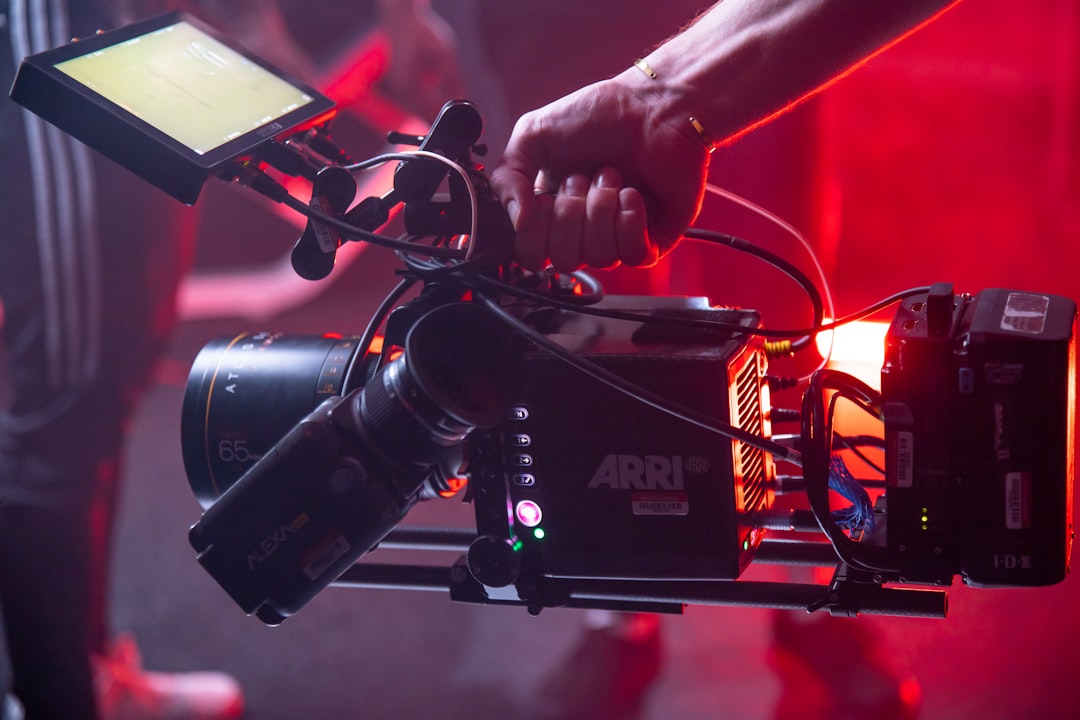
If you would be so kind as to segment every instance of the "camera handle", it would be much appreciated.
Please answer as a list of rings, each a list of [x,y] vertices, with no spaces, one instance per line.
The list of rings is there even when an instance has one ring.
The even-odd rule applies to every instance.
[[[427,134],[421,140],[418,150],[436,153],[464,165],[471,165],[470,154],[482,134],[483,126],[482,117],[473,103],[462,100],[447,102],[440,111]],[[401,161],[395,172],[394,189],[405,204],[418,204],[428,202],[436,192],[449,171],[447,166],[416,160]]]
[[[425,235],[454,234],[468,231],[468,202],[463,202],[461,178],[450,178],[451,203],[431,201],[448,174],[447,166],[427,161],[403,160],[395,171],[393,189],[381,197],[369,197],[350,209],[358,188],[351,172],[338,165],[328,165],[319,170],[313,180],[311,206],[326,215],[340,217],[359,230],[374,231],[387,222],[391,208],[404,202],[407,212],[406,226],[411,233]],[[477,145],[483,129],[482,117],[476,107],[466,100],[450,101],[443,107],[425,136],[410,136],[392,132],[388,140],[400,144],[418,144],[419,150],[436,153],[467,166],[471,165],[470,154],[481,150]],[[309,280],[320,280],[329,275],[335,264],[336,252],[342,243],[342,235],[331,227],[309,219],[292,252],[292,266],[299,276]],[[505,210],[485,191],[481,200],[479,230],[484,235],[504,235],[512,230]]]
[[[292,249],[291,262],[296,274],[307,280],[320,280],[329,275],[335,264],[337,250],[343,242],[340,233],[329,226],[309,219],[304,231]],[[355,196],[357,186],[352,174],[343,168],[331,165],[320,170],[313,181],[311,206],[327,215],[338,216],[345,213]]]

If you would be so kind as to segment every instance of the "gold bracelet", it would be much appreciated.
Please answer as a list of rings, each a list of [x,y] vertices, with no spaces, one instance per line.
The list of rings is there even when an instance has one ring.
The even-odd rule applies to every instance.
[[[716,150],[716,144],[712,137],[704,127],[700,121],[694,116],[689,116],[689,122],[705,145],[710,154]]]
[[[634,59],[633,65],[639,69],[648,77],[653,80],[657,79],[658,76],[651,66],[642,58]]]
[[[691,126],[705,145],[707,150],[711,155],[716,149],[716,143],[700,121],[696,117],[691,115],[688,119]],[[658,79],[658,76],[654,69],[642,58],[638,58],[633,61],[633,66],[642,71],[649,79],[654,80]]]

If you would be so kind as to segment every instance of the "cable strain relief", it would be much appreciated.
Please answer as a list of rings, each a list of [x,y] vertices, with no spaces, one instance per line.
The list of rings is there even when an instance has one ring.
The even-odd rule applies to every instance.
[[[763,350],[768,358],[789,357],[793,354],[793,344],[791,340],[787,339],[781,340],[770,340],[764,342]]]

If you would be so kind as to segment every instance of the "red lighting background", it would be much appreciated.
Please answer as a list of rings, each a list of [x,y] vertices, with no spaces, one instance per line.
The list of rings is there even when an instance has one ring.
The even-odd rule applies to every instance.
[[[995,286],[1080,297],[1080,6],[1073,0],[969,0],[801,107],[714,155],[712,180],[781,215],[805,233],[827,270],[840,315],[907,288],[944,280],[969,293]],[[1076,578],[1053,588],[1012,591],[953,589],[950,618],[942,622],[860,619],[882,658],[917,673],[922,689],[925,718],[1076,716],[1077,701],[1068,688],[1075,674],[1066,668],[1080,630],[1075,614]],[[699,8],[696,3],[674,2],[662,9],[655,3],[592,4],[563,10],[560,22],[577,40],[555,52],[556,40],[517,33],[491,46],[513,113],[524,111],[594,79],[615,73]],[[619,269],[607,279],[616,290],[707,294],[715,299],[761,309],[772,324],[789,327],[809,316],[797,291],[780,276],[722,250],[684,243],[669,260],[647,274]],[[742,610],[710,612],[705,624],[666,623],[670,643],[712,643],[716,652],[698,651],[677,669],[700,681],[695,696],[665,707],[675,718],[713,707],[713,715],[759,716],[761,703],[743,695],[769,686],[744,676],[738,693],[731,679],[743,669],[726,651],[734,637],[755,637]],[[778,230],[709,196],[698,224],[757,241],[810,269],[794,243]],[[522,27],[544,27],[550,2],[492,10],[495,16],[514,13]],[[774,717],[794,708],[798,717],[812,717],[812,693],[793,699],[785,696]],[[857,642],[849,636],[822,633],[814,642]],[[822,648],[818,661],[835,663],[838,658]],[[487,23],[514,22],[497,16]]]
[[[1075,0],[969,0],[812,100],[715,154],[710,180],[778,214],[801,230],[817,252],[833,288],[838,316],[847,314],[897,291],[945,280],[964,293],[999,287],[1080,297],[1080,4]],[[847,687],[868,688],[876,679],[842,656],[853,647],[918,677],[925,720],[1080,717],[1071,658],[1080,635],[1080,584],[1074,577],[1055,587],[1026,590],[950,590],[950,617],[945,621],[865,618],[822,626],[792,624],[763,609],[691,608],[685,617],[664,619],[665,668],[649,704],[647,718],[723,717],[785,720],[788,708],[803,720],[816,718],[810,702],[827,690],[815,672],[850,681]],[[458,37],[472,55],[481,54],[490,84],[474,97],[488,122],[485,140],[497,152],[515,117],[588,83],[615,74],[710,3],[705,0],[448,0],[434,5],[471,14],[472,35]],[[801,292],[783,275],[728,250],[686,242],[655,269],[602,273],[610,292],[709,295],[714,301],[759,309],[772,327],[802,327],[811,315]],[[281,324],[312,330],[353,328],[358,318],[357,292],[380,298],[393,280],[391,266],[372,253],[319,303],[320,313],[281,314]],[[786,234],[742,209],[708,195],[698,225],[747,238],[812,271],[804,251]],[[208,188],[202,221],[219,223],[222,236],[252,234],[248,224],[236,229],[237,206],[228,190]],[[489,661],[491,650],[470,645],[474,637],[491,637],[496,615],[481,613],[460,651]],[[202,256],[235,254],[250,262],[253,249],[209,240],[199,247]],[[556,636],[575,622],[553,611],[535,620]],[[528,638],[532,619],[516,616],[500,643]],[[328,600],[359,614],[374,596]],[[461,608],[443,608],[441,598],[424,610],[461,620]],[[815,650],[798,667],[788,652],[794,645]],[[384,601],[390,606],[409,601],[395,596]],[[283,234],[291,246],[295,228]],[[898,688],[911,697],[913,685]]]

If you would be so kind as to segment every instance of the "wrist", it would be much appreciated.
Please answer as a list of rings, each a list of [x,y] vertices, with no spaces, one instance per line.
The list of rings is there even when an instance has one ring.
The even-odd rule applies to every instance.
[[[669,127],[709,154],[716,150],[718,143],[709,130],[707,121],[693,109],[693,95],[684,85],[664,76],[647,58],[638,58],[616,78],[626,84],[635,95],[644,103],[652,125]]]

